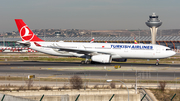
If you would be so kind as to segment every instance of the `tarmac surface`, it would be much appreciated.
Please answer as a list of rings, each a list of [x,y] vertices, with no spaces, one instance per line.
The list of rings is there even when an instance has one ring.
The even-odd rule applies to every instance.
[[[180,79],[180,64],[161,64],[158,66],[153,65],[155,64],[132,64],[126,63],[98,64],[83,64],[83,65],[78,62],[43,62],[33,61],[15,62],[11,62],[8,61],[4,62],[0,62],[0,78],[1,76],[0,84],[3,85],[12,85],[23,86],[27,85],[25,79],[26,78],[30,75],[35,75],[35,80],[33,83],[34,86],[50,86],[54,87],[63,86],[65,85],[68,86],[70,85],[69,81],[70,79],[73,75],[77,75],[81,77],[82,78],[87,79],[85,83],[83,85],[93,86],[96,85],[101,85],[101,86],[110,84],[109,82],[105,82],[105,80],[120,81],[118,80],[125,82],[128,87],[135,87],[135,81],[137,78],[138,87],[149,88],[155,88],[159,87],[159,81],[171,81],[174,83],[167,83],[167,87],[173,89],[179,89],[180,87],[180,83],[179,85]],[[14,81],[16,80],[8,80],[8,77],[22,77],[22,80]],[[50,78],[55,80],[53,81],[43,81],[42,78]],[[114,65],[121,65],[121,68],[115,69],[114,70]],[[134,81],[134,83],[129,83],[125,81]],[[121,85],[123,83],[119,82],[120,83],[116,82],[117,85]],[[68,81],[62,81],[60,80],[64,78],[64,79]],[[96,82],[91,81],[96,79]],[[153,81],[154,82],[149,82],[149,81]]]
[[[9,76],[7,75],[15,76],[19,76],[36,75],[36,77],[52,77],[52,78],[56,77],[69,78],[73,75],[78,75],[83,77],[84,78],[106,79],[121,79],[125,80],[126,79],[135,80],[136,76],[136,72],[137,74],[138,79],[143,80],[176,80],[176,81],[180,79],[180,64],[161,64],[158,66],[153,65],[155,64],[137,64],[133,63],[129,64],[130,63],[124,63],[98,64],[82,64],[79,62],[44,62],[34,61],[14,62],[10,62],[6,61],[8,62],[0,62],[0,76]],[[122,67],[118,69],[114,69],[114,65],[119,65]]]

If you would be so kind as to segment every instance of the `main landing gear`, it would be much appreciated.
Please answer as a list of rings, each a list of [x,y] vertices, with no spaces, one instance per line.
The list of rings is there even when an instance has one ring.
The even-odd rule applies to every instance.
[[[157,66],[159,65],[159,59],[156,60],[158,61],[154,64]]]
[[[91,64],[91,61],[87,59],[85,61],[81,61],[81,64]]]
[[[81,61],[81,64],[90,64],[92,62],[88,60],[89,61]]]

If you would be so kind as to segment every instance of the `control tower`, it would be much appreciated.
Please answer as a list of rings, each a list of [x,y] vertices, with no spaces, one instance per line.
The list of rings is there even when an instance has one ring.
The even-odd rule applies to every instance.
[[[146,23],[147,26],[150,27],[152,39],[152,44],[156,44],[156,35],[158,27],[161,26],[162,22],[159,20],[157,14],[156,16],[154,12],[153,14],[149,16],[149,19]]]

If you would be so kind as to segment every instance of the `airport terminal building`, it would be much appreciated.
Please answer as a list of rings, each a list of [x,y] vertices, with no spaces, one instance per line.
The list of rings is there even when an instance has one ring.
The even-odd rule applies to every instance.
[[[156,36],[156,44],[163,45],[169,47],[173,49],[180,49],[180,36]],[[94,37],[94,42],[97,43],[106,43],[104,42],[111,43],[134,43],[134,37]],[[38,37],[46,41],[56,42],[60,41],[69,42],[90,42],[92,38],[93,37]],[[17,44],[16,45],[16,41],[21,41],[21,38],[7,38],[9,37],[3,38],[1,36],[0,41],[1,39],[0,44],[0,46],[13,47],[22,47]],[[140,37],[136,37],[137,44],[138,43],[147,44],[151,44],[151,36],[142,36]]]

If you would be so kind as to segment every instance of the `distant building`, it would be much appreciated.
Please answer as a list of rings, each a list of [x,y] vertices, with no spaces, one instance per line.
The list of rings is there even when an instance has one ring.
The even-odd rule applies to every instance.
[[[12,32],[7,32],[6,34],[9,36],[13,35],[12,34]]]
[[[56,37],[58,37],[62,34],[61,33],[60,31],[56,31],[55,34]]]

